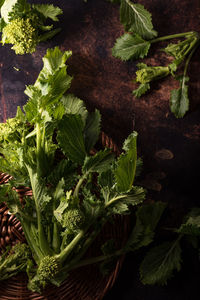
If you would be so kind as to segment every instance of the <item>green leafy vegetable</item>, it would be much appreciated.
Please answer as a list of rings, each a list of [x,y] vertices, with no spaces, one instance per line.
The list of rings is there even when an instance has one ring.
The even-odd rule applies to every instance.
[[[117,39],[116,43],[112,50],[112,53],[114,57],[120,58],[124,61],[131,59],[135,59],[144,58],[147,54],[150,47],[150,43],[141,38],[139,35],[135,34],[136,35],[131,35],[127,33]]]
[[[60,8],[56,7],[51,4],[37,4],[33,5],[29,4],[26,0],[6,0],[1,2],[0,10],[1,16],[0,27],[0,31],[2,31],[2,43],[3,45],[7,43],[13,45],[11,49],[13,49],[16,54],[20,54],[33,53],[36,49],[39,42],[44,41],[51,38],[61,30],[59,29],[53,29],[53,25],[45,25],[46,19],[50,19],[54,21],[58,21],[58,15],[62,14],[62,10]]]
[[[99,263],[100,269],[104,272],[110,268],[119,256],[149,244],[153,239],[153,232],[164,208],[156,203],[155,209],[146,207],[146,213],[137,210],[137,219],[135,227],[131,236],[124,248],[113,246],[119,244],[114,240],[111,248],[110,239],[104,241],[100,247],[104,253],[100,256],[85,258],[85,254],[103,228],[106,222],[111,221],[113,216],[130,214],[131,210],[144,202],[145,192],[143,188],[133,185],[137,173],[136,168],[141,166],[141,162],[137,157],[137,132],[131,133],[124,142],[123,151],[119,157],[115,157],[110,149],[99,149],[94,155],[94,147],[99,137],[101,116],[98,110],[89,113],[83,101],[71,94],[67,93],[72,79],[67,73],[66,61],[71,55],[70,51],[61,52],[58,47],[48,50],[43,59],[44,65],[34,85],[27,86],[25,92],[29,99],[24,107],[24,114],[19,107],[15,117],[0,125],[0,161],[2,171],[12,175],[12,180],[0,187],[1,202],[5,200],[11,212],[16,214],[22,225],[25,236],[32,253],[33,262],[28,258],[24,261],[23,268],[17,268],[16,272],[26,268],[29,279],[28,288],[39,293],[49,283],[60,285],[66,278],[71,270],[90,264]],[[19,185],[25,185],[32,190],[32,196],[25,196],[22,208],[15,187]],[[0,269],[0,277],[4,278],[4,271]]]
[[[1,280],[5,280],[15,275],[19,272],[27,271],[26,270],[29,259],[31,259],[31,253],[29,247],[25,244],[23,244],[19,243],[12,247],[12,249],[8,248],[1,254],[0,261],[0,268]]]
[[[189,32],[176,34],[155,38],[157,36],[157,32],[153,28],[151,19],[151,15],[141,4],[136,4],[129,0],[120,0],[120,18],[121,22],[124,26],[125,30],[129,32],[123,35],[117,39],[112,51],[112,55],[124,61],[131,59],[138,59],[143,58],[148,55],[149,50],[152,44],[159,42],[176,38],[185,38],[177,43],[171,43],[163,50],[166,54],[174,57],[174,61],[167,66],[157,66],[153,67],[149,66],[148,67],[143,64],[144,68],[140,68],[140,70],[136,72],[136,81],[140,83],[139,87],[133,91],[133,95],[140,97],[146,93],[150,88],[149,82],[156,80],[169,75],[175,76],[180,66],[185,63],[184,71],[181,77],[179,76],[180,83],[180,88],[171,92],[170,106],[171,110],[177,118],[183,117],[189,109],[188,87],[185,83],[189,80],[187,73],[188,66],[193,54],[200,44],[200,37],[198,32]]]
[[[176,89],[171,91],[170,102],[170,106],[171,110],[175,115],[178,118],[180,118],[184,116],[185,114],[189,109],[189,104],[188,89],[188,85],[186,84],[189,80],[189,77],[185,77],[183,76],[179,79],[180,81],[180,88]]]
[[[193,246],[196,250],[198,255],[199,246],[200,230],[200,208],[193,208],[184,219],[183,223],[182,223],[178,229],[170,229],[173,233],[173,235],[178,235],[173,240],[164,242],[151,248],[147,253],[140,267],[140,273],[141,281],[145,284],[158,284],[162,285],[167,284],[167,282],[173,275],[174,271],[180,271],[182,262],[182,251],[184,251],[184,246],[186,242]],[[142,206],[139,210],[143,209]],[[136,223],[136,229],[137,227],[137,221]],[[142,237],[145,237],[144,233]],[[138,237],[136,234],[134,236]]]
[[[168,279],[172,276],[172,273],[175,269],[180,272],[181,264],[181,250],[180,245],[178,240],[174,242],[166,242],[154,248],[152,248],[146,256],[141,265],[140,270],[141,279],[144,284],[153,284],[157,283],[162,285],[166,284]]]
[[[151,14],[140,4],[134,4],[132,1],[128,0],[121,0],[120,14],[120,18],[121,22],[124,26],[127,31],[139,34],[143,39],[149,40],[153,38],[157,35],[157,31],[153,30],[153,26],[151,20]]]

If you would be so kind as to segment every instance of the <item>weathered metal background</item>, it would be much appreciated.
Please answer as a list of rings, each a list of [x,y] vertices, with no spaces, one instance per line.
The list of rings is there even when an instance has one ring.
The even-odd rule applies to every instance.
[[[176,119],[169,110],[169,100],[170,90],[178,85],[172,78],[167,78],[152,85],[152,91],[140,99],[133,98],[131,91],[135,86],[132,81],[136,67],[136,62],[123,62],[111,56],[111,49],[115,41],[124,31],[119,21],[119,6],[110,3],[105,0],[88,0],[87,4],[80,0],[54,0],[41,2],[50,2],[61,7],[64,13],[60,20],[62,31],[53,40],[40,45],[34,55],[16,56],[9,46],[0,47],[0,121],[4,121],[9,117],[14,116],[18,105],[23,106],[26,102],[26,96],[22,93],[26,85],[34,83],[42,66],[42,58],[47,48],[59,45],[62,50],[73,50],[73,56],[69,61],[69,73],[74,75],[71,91],[81,98],[86,102],[89,109],[98,108],[102,115],[102,127],[120,145],[133,128],[139,133],[138,142],[138,150],[144,161],[144,170],[141,183],[149,188],[148,199],[165,201],[169,203],[167,220],[168,226],[178,225],[183,215],[189,208],[200,204],[199,195],[200,145],[200,83],[199,78],[200,62],[199,58],[200,50],[196,52],[192,59],[189,70],[190,80],[190,110],[183,119]],[[105,299],[110,300],[116,298],[126,300],[161,300],[175,299],[190,300],[198,289],[199,283],[196,277],[200,275],[195,261],[186,257],[183,272],[170,281],[167,287],[144,287],[138,280],[138,266],[143,253],[136,255],[128,255],[118,279],[114,287]],[[200,29],[200,5],[199,0],[141,0],[136,3],[141,3],[152,13],[154,26],[160,36],[170,34]],[[151,50],[151,58],[147,59],[148,64],[161,65],[168,63],[168,58],[159,50],[164,44],[158,46],[154,45]],[[31,1],[35,3],[42,1]]]

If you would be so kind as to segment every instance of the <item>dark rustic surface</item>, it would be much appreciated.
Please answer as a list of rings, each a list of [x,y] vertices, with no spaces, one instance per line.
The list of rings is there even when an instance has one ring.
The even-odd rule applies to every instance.
[[[140,99],[133,98],[131,91],[135,86],[132,82],[136,68],[136,62],[123,62],[111,56],[111,49],[117,37],[124,32],[119,20],[119,7],[104,0],[88,0],[87,4],[81,0],[59,0],[55,1],[31,1],[35,2],[53,2],[65,11],[59,22],[63,30],[53,40],[39,46],[36,53],[32,55],[16,56],[9,46],[0,47],[0,122],[15,115],[17,105],[23,106],[27,100],[23,92],[25,85],[34,83],[42,66],[42,57],[45,53],[47,48],[58,45],[64,50],[72,49],[73,55],[69,62],[69,73],[75,75],[71,90],[78,96],[85,100],[89,109],[96,107],[102,112],[102,128],[120,145],[133,128],[139,132],[138,144],[139,152],[144,161],[144,170],[142,178],[143,184],[149,187],[148,199],[165,201],[169,203],[167,222],[172,226],[179,224],[184,213],[191,207],[199,204],[199,193],[200,145],[200,88],[199,75],[200,63],[199,59],[200,49],[195,54],[189,67],[190,81],[190,110],[183,119],[176,119],[169,110],[169,100],[170,89],[178,85],[172,78],[167,78],[154,84],[151,92]],[[195,261],[186,259],[182,272],[169,282],[168,287],[145,287],[138,281],[138,265],[143,253],[136,255],[128,255],[118,279],[114,287],[104,299],[109,300],[117,298],[124,300],[162,300],[174,299],[189,300],[193,298],[198,288],[199,271]],[[200,7],[199,0],[147,0],[136,1],[142,4],[152,12],[155,29],[162,35],[194,30],[198,31],[200,27]],[[168,59],[155,45],[151,50],[151,58],[147,59],[148,63],[155,65],[166,64]]]

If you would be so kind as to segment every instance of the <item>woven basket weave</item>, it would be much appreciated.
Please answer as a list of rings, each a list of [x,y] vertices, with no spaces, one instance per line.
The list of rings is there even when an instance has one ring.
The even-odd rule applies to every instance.
[[[115,281],[122,263],[123,261],[123,256],[116,264],[114,269],[108,276],[102,276],[99,270],[98,266],[92,265],[94,266],[83,267],[71,272],[66,281],[59,287],[57,287],[50,285],[45,289],[42,295],[32,292],[27,289],[27,282],[28,280],[26,274],[22,273],[5,281],[0,282],[0,300],[70,300],[98,300],[102,299],[106,293],[113,285]],[[4,249],[8,245],[13,245],[20,241],[25,242],[24,234],[20,223],[14,215],[10,215],[5,203],[0,205],[0,251]],[[127,237],[128,227],[129,227],[127,219],[117,216],[115,220],[114,224],[109,224],[104,227],[101,233],[95,241],[87,255],[98,255],[99,248],[103,241],[112,238],[118,241],[119,246],[123,245]],[[115,153],[119,154],[119,150],[112,140],[105,133],[101,133],[101,143],[103,147],[111,148]],[[26,195],[31,195],[31,191],[25,188],[17,189],[17,191],[21,199]],[[10,178],[10,176],[4,173],[0,173],[0,184],[6,183]]]

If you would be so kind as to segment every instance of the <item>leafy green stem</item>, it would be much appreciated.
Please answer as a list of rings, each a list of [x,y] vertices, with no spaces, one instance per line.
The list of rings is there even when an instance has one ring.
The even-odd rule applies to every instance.
[[[85,234],[86,232],[86,230],[81,230],[75,237],[67,246],[61,253],[57,255],[57,257],[59,260],[62,265],[66,259],[73,250],[76,245],[78,244]]]
[[[43,255],[40,249],[36,244],[33,236],[29,227],[29,225],[26,220],[20,218],[20,220],[23,230],[24,234],[29,246],[30,246],[32,253],[35,254],[34,257],[36,261],[36,262],[40,260],[43,256]]]
[[[118,196],[113,198],[105,204],[105,208],[109,207],[111,205],[117,201],[122,200],[122,199],[127,197],[127,195],[120,195]]]
[[[78,199],[79,192],[80,188],[87,176],[87,173],[86,173],[82,176],[81,177],[78,182],[75,188],[73,195],[75,199]]]
[[[111,259],[122,255],[126,253],[125,252],[124,249],[120,249],[111,254],[105,255],[103,255],[87,259],[81,261],[73,265],[68,265],[69,270],[71,269],[75,269],[81,267],[93,264],[96,264],[100,262],[106,261]]]
[[[186,77],[188,66],[191,59],[193,55],[197,49],[200,43],[200,38],[199,38],[194,45],[192,50],[188,56],[186,61],[185,64],[184,69],[183,76]]]
[[[155,43],[167,40],[172,39],[178,38],[185,37],[188,35],[197,33],[195,32],[191,31],[193,32],[188,32],[175,34],[163,36],[158,38],[153,39],[148,42],[152,43],[150,44]]]

